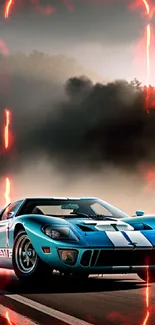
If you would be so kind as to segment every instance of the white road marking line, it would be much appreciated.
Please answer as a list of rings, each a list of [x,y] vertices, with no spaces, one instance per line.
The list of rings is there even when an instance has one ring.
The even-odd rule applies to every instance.
[[[5,294],[5,296],[16,301],[34,309],[43,313],[47,315],[57,319],[70,325],[93,325],[93,324],[72,316],[59,311],[32,300],[23,296],[22,296],[15,294],[16,295],[9,294]],[[18,324],[14,323],[17,325],[19,325]],[[23,323],[22,325],[24,325]],[[21,322],[20,324],[21,325]]]
[[[24,316],[19,314],[20,313],[15,312],[12,310],[4,306],[0,305],[0,315],[6,319],[6,312],[8,312],[9,317],[12,324],[21,325],[21,324],[24,325],[36,325],[39,324],[32,321],[28,318]]]

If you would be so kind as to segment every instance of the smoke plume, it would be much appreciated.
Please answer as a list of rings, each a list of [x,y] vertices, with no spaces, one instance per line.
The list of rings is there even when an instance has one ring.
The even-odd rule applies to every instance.
[[[145,91],[136,80],[130,83],[123,81],[116,81],[106,84],[92,82],[74,60],[59,56],[49,56],[35,52],[28,56],[19,53],[8,57],[2,57],[1,61],[4,71],[9,71],[10,90],[8,94],[1,94],[0,101],[0,124],[4,127],[4,107],[10,107],[12,113],[11,130],[13,142],[9,152],[0,151],[0,176],[8,174],[16,175],[17,181],[23,175],[24,185],[20,189],[20,195],[23,188],[26,192],[26,186],[27,174],[36,193],[38,186],[38,178],[33,177],[35,173],[40,176],[40,185],[42,178],[49,180],[49,174],[52,179],[52,183],[48,182],[48,186],[42,186],[42,190],[49,193],[48,188],[54,188],[54,194],[64,194],[65,190],[73,188],[71,192],[79,193],[82,189],[79,180],[85,177],[86,186],[83,182],[83,188],[89,188],[88,183],[99,178],[104,174],[102,185],[105,193],[110,193],[110,185],[116,190],[113,183],[123,178],[122,184],[127,184],[126,175],[134,182],[139,181],[139,176],[134,176],[144,163],[154,163],[155,155],[154,149],[155,141],[155,112],[152,108],[148,115],[145,111]],[[138,186],[134,187],[134,194],[138,193],[143,181]],[[76,188],[69,180],[76,180]],[[131,191],[125,194],[129,197]],[[1,136],[1,149],[3,144]],[[55,179],[57,186],[53,185]],[[88,195],[93,193],[89,191]]]
[[[66,82],[67,72],[67,64],[74,73],[74,61],[72,70],[71,67],[71,62],[64,58],[51,57],[45,56],[42,54],[34,53],[27,58],[21,54],[10,59],[6,58],[5,61],[10,63],[10,69],[12,73],[12,80],[9,95],[2,96],[1,103],[1,118],[2,120],[4,107],[10,107],[12,114],[12,121],[11,130],[13,135],[14,143],[8,154],[4,153],[1,165],[1,171],[18,169],[33,160],[34,161],[46,156],[48,160],[52,162],[62,169],[76,170],[82,167],[85,168],[94,169],[101,167],[105,164],[112,164],[118,168],[131,169],[136,168],[137,164],[146,161],[152,161],[155,155],[152,149],[155,141],[154,118],[154,112],[152,109],[149,115],[145,113],[145,106],[144,91],[139,87],[138,83],[129,83],[125,81],[116,81],[106,84],[94,83],[87,77],[70,77]]]

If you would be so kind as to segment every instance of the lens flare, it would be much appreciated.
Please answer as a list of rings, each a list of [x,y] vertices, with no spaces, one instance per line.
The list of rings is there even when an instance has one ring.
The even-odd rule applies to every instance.
[[[10,319],[8,311],[6,311],[5,316],[9,325],[13,325]]]
[[[4,145],[6,151],[9,147],[9,133],[10,117],[10,112],[7,108],[5,111],[5,121],[4,136]]]
[[[4,192],[5,204],[8,205],[11,201],[10,196],[10,192],[11,188],[10,179],[7,177],[6,176],[5,183],[5,194]]]
[[[6,4],[5,9],[4,16],[6,20],[9,16],[10,10],[13,3],[13,0],[8,0]]]

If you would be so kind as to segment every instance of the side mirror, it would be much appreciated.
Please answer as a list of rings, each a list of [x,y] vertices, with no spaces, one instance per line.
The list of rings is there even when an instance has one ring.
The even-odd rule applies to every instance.
[[[7,219],[10,219],[14,217],[14,212],[8,212],[7,215]]]
[[[137,210],[136,212],[136,216],[143,216],[144,215],[144,211],[140,210]]]

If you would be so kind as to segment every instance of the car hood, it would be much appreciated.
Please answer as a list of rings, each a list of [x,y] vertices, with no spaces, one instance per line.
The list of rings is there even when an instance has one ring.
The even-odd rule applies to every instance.
[[[109,218],[108,220],[93,220],[89,219],[85,220],[70,220],[70,223],[74,224],[75,228],[79,230],[88,246],[93,247],[99,247],[121,249],[133,250],[133,248],[140,249],[152,249],[152,244],[145,235],[138,230],[135,230],[133,226],[121,220],[113,219]]]
[[[130,230],[134,230],[134,228],[126,223],[116,219],[110,220],[102,220],[84,219],[78,218],[80,219],[70,219],[69,222],[70,223],[74,226],[77,231],[81,233],[81,235],[89,247],[101,247],[114,248],[114,242],[117,241],[117,244],[122,246],[127,246],[128,244],[121,233],[121,231]]]
[[[143,249],[144,247],[147,249],[152,249],[152,245],[155,246],[155,232],[148,230],[144,230],[135,229],[135,225],[129,224],[129,220],[125,222],[125,221],[112,218],[107,218],[103,220],[99,220],[84,218],[66,218],[64,219],[39,215],[33,216],[24,215],[16,219],[17,224],[20,220],[27,231],[34,234],[34,224],[35,226],[35,234],[37,231],[40,236],[40,227],[46,224],[49,225],[58,226],[56,227],[69,225],[75,232],[78,237],[79,234],[80,241],[80,245],[91,247],[118,248],[132,249],[134,248]]]

